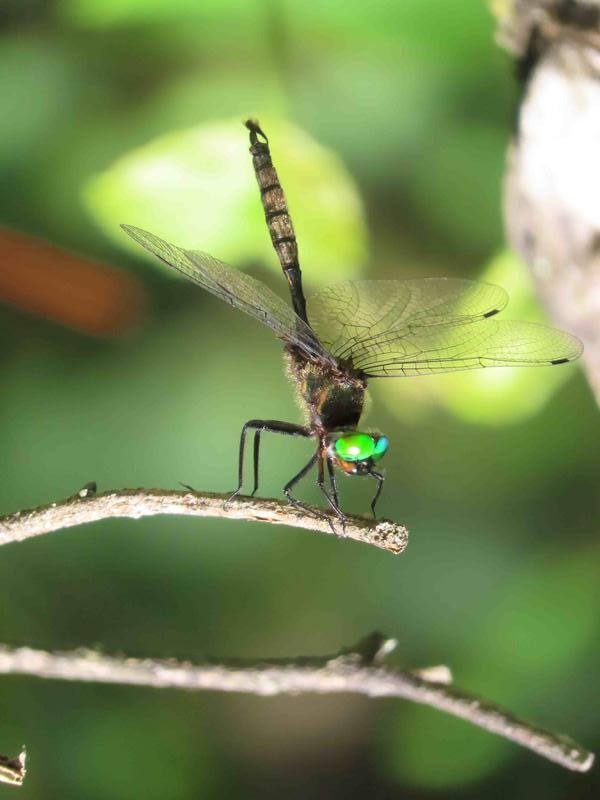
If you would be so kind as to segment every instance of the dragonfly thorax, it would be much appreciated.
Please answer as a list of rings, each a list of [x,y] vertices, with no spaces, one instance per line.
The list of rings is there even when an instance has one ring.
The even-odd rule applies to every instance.
[[[337,466],[348,474],[360,475],[371,472],[376,463],[384,456],[387,451],[389,444],[388,438],[378,433],[367,433],[354,431],[337,431],[328,435],[326,441],[328,454]]]
[[[310,426],[321,433],[327,433],[334,430],[351,430],[357,427],[364,409],[366,386],[366,379],[358,373],[339,373],[325,365],[308,361],[288,351],[290,373],[298,389],[298,398],[307,415]]]

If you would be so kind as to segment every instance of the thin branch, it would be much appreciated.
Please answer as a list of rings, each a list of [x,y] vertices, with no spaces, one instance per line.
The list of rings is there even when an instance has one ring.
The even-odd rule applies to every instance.
[[[396,641],[375,633],[363,640],[357,646],[333,656],[271,660],[260,662],[235,661],[198,663],[106,656],[90,650],[54,653],[31,649],[0,646],[0,673],[29,675],[43,678],[137,685],[150,687],[249,693],[264,696],[307,693],[325,694],[353,693],[376,697],[398,697],[434,707],[508,739],[571,770],[585,772],[591,768],[594,755],[569,738],[542,729],[521,720],[494,704],[447,685],[452,677],[445,666],[419,671],[409,671],[383,665],[383,660],[395,647]]]
[[[336,517],[319,510],[319,518],[274,499],[260,499],[241,496],[226,503],[228,495],[214,493],[155,489],[127,489],[95,494],[93,484],[89,484],[76,495],[60,502],[14,513],[0,518],[0,545],[24,540],[31,537],[109,518],[134,518],[158,515],[179,515],[241,519],[291,526],[332,535],[332,524],[340,538],[348,538],[378,547],[394,554],[401,553],[407,545],[408,531],[403,525],[387,520],[376,521],[354,516],[348,517],[344,530]]]
[[[9,758],[0,754],[0,783],[16,786],[22,786],[26,772],[25,761],[26,763],[26,754],[24,749],[16,758]]]

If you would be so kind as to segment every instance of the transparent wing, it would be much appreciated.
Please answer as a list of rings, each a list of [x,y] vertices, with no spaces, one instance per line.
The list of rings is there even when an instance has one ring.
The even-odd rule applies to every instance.
[[[489,284],[453,279],[434,278],[420,280],[347,282],[325,289],[309,301],[310,320],[321,340],[337,358],[351,360],[352,366],[373,377],[417,375],[493,366],[527,366],[562,363],[578,358],[582,350],[581,343],[573,336],[541,325],[489,319],[506,305],[507,296],[504,290]]]
[[[364,349],[376,350],[420,327],[445,323],[459,323],[491,316],[505,307],[508,300],[505,290],[490,284],[450,278],[426,278],[401,281],[394,280],[348,281],[330,286],[310,298],[308,305],[310,322],[330,351],[341,358],[355,356]]]
[[[169,266],[181,273],[192,281],[234,307],[244,311],[272,329],[278,337],[304,351],[309,357],[332,362],[332,357],[322,345],[313,331],[295,313],[293,309],[261,282],[205,253],[186,250],[170,244],[153,234],[129,225],[121,225],[124,231],[147,250]]]
[[[358,367],[371,377],[388,377],[430,374],[486,367],[554,365],[574,360],[582,353],[582,346],[579,340],[569,334],[542,325],[508,320],[504,321],[485,319],[462,324],[444,324],[420,329],[394,342],[390,342],[378,352],[364,350],[359,359]]]

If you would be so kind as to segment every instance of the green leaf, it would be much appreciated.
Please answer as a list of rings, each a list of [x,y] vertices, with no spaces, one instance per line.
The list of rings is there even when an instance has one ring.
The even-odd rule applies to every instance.
[[[266,226],[248,149],[248,136],[239,119],[212,122],[166,135],[124,156],[87,185],[84,194],[89,211],[111,238],[140,255],[140,250],[118,229],[121,222],[148,230],[169,241],[189,249],[200,249],[236,265],[265,262],[278,271],[279,267]],[[356,277],[366,257],[366,231],[361,202],[354,182],[337,156],[313,140],[308,134],[283,119],[260,118],[269,136],[273,158],[284,188],[298,237],[301,264],[305,268],[307,281],[319,284],[342,278]]]

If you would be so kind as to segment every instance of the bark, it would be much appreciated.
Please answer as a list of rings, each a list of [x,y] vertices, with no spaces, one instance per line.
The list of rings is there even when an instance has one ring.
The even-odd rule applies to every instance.
[[[530,268],[541,299],[556,325],[577,335],[584,342],[583,366],[596,399],[600,400],[600,0],[514,0],[508,3],[493,3],[500,21],[498,41],[516,57],[523,89],[514,141],[509,150],[504,196],[505,219],[508,240]]]

